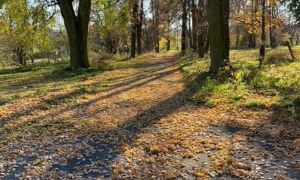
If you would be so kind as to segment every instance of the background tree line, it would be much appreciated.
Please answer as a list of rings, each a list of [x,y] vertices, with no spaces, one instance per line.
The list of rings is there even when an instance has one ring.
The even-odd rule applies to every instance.
[[[300,43],[299,16],[300,3],[296,0],[283,1],[275,0],[176,0],[66,0],[19,0],[13,1],[1,0],[0,23],[1,61],[8,63],[14,62],[22,66],[26,66],[27,61],[32,62],[36,59],[52,58],[56,59],[63,56],[69,56],[71,68],[76,69],[90,66],[89,53],[94,52],[100,54],[119,54],[132,57],[153,51],[157,52],[181,49],[182,53],[193,52],[197,53],[199,57],[203,57],[210,52],[211,62],[210,72],[215,73],[222,67],[228,65],[230,60],[229,51],[232,48],[240,49],[245,48],[259,48],[258,59],[262,63],[266,53],[266,47],[275,48],[281,45],[287,45],[293,58],[292,46]]]

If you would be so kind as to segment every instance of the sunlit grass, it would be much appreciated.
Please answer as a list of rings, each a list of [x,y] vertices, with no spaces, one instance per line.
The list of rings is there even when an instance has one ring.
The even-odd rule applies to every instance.
[[[266,109],[279,108],[286,112],[296,114],[299,105],[296,103],[300,95],[300,61],[293,61],[290,57],[287,48],[282,47],[275,50],[268,49],[267,52],[266,60],[262,68],[258,68],[258,62],[257,58],[258,50],[235,50],[231,51],[231,62],[232,70],[226,70],[220,73],[219,78],[206,78],[203,82],[199,82],[197,93],[192,99],[197,103],[203,104],[208,107],[239,108],[244,108],[254,110],[260,109],[261,110]],[[183,73],[187,81],[190,81],[194,79],[202,73],[208,71],[209,63],[209,58],[200,59],[188,57],[183,57],[180,62],[183,64]],[[299,60],[300,58],[300,48],[297,47],[293,49]]]

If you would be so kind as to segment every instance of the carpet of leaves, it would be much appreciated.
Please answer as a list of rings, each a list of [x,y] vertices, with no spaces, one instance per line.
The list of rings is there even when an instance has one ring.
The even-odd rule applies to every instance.
[[[27,81],[20,82],[18,88],[13,89],[11,93],[26,92],[22,97],[0,106],[0,179],[30,178],[54,179],[184,179],[300,179],[300,134],[299,121],[288,117],[284,119],[275,117],[273,113],[266,110],[253,111],[239,108],[231,110],[221,106],[209,108],[194,104],[188,100],[193,94],[193,90],[186,86],[182,77],[180,69],[176,64],[176,58],[172,56],[161,55],[153,58],[140,59],[138,66],[133,62],[127,67],[121,67],[91,76],[83,76],[78,79],[55,82],[33,83],[29,87]],[[1,87],[13,86],[17,83],[1,79]],[[40,87],[48,87],[47,92],[36,94]]]

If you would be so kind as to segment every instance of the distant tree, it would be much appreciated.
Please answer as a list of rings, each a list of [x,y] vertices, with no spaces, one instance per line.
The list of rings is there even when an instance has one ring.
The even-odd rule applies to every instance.
[[[13,54],[14,59],[18,64],[22,66],[26,66],[27,62],[34,50],[43,50],[47,47],[48,48],[53,45],[50,28],[51,21],[48,20],[49,15],[43,7],[39,5],[32,6],[28,0],[17,0],[15,1],[7,1],[2,5],[2,9],[0,19],[0,37],[3,45],[9,54]]]
[[[290,3],[288,5],[288,6],[291,11],[295,17],[298,23],[300,24],[300,1],[298,0],[291,0],[286,2]]]
[[[129,32],[128,31],[130,23],[131,11],[129,11],[129,3],[124,1],[122,2],[102,0],[93,1],[92,9],[91,22],[89,33],[90,44],[93,51],[97,52],[104,51],[108,53],[115,54],[118,52],[122,54],[127,52],[128,44],[127,45]]]
[[[151,8],[153,16],[153,32],[154,46],[155,52],[158,53],[160,52],[160,26],[159,28],[160,22],[160,0],[151,0]]]

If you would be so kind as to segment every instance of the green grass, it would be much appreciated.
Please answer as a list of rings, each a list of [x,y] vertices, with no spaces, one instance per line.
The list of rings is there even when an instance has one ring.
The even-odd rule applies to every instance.
[[[46,63],[37,63],[24,68],[12,67],[8,67],[0,69],[0,105],[3,105],[26,98],[36,98],[41,97],[46,98],[50,95],[56,92],[63,91],[71,91],[90,92],[90,94],[93,90],[97,90],[100,88],[102,83],[96,83],[89,85],[85,85],[84,81],[88,80],[102,73],[104,70],[100,68],[78,69],[80,70],[72,71],[68,70],[69,65],[67,61],[62,61],[62,62],[50,64]],[[76,84],[80,85],[78,87],[74,86]]]
[[[296,47],[294,49],[296,56],[297,54],[298,61],[293,61],[289,56],[288,50],[285,48],[279,48],[275,50],[268,49],[266,59],[262,68],[258,68],[257,54],[259,50],[235,50],[231,51],[231,70],[227,69],[221,72],[218,77],[213,79],[208,77],[197,84],[197,92],[192,99],[194,102],[202,104],[208,107],[216,107],[221,106],[224,108],[243,108],[251,110],[275,109],[280,109],[282,113],[289,112],[292,107],[293,116],[297,116],[299,112],[299,103],[297,103],[300,96],[300,48]],[[210,62],[208,57],[202,59],[198,59],[191,55],[189,55],[181,58],[180,62],[184,76],[187,82],[200,81],[196,78],[201,74],[208,71]]]

